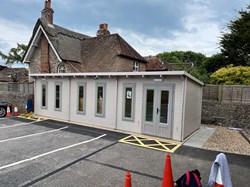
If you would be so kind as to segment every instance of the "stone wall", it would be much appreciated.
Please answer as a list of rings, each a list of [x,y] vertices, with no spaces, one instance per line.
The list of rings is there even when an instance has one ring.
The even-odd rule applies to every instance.
[[[13,104],[11,105],[16,104],[19,113],[23,113],[25,112],[26,102],[27,104],[27,99],[31,99],[30,98],[34,101],[34,95],[32,94],[28,94],[20,93],[5,91],[0,91],[0,101],[4,101],[12,103]]]
[[[205,124],[212,124],[226,126],[231,127],[246,128],[244,127],[250,128],[250,104],[236,103],[231,103],[233,102],[228,103],[215,101],[209,101],[203,100],[202,105],[202,123]]]

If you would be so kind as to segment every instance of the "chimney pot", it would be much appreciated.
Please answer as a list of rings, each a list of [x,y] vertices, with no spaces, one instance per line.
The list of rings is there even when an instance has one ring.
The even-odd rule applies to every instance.
[[[100,27],[100,30],[106,29],[107,31],[108,27],[108,24],[106,23],[102,23],[104,24],[100,24],[99,29]]]
[[[98,30],[96,35],[99,36],[111,35],[110,34],[110,33],[108,29],[108,24],[107,23],[103,23],[99,25],[99,30]]]

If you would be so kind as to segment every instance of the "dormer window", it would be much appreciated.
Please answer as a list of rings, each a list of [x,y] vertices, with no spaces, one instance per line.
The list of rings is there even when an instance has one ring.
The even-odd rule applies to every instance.
[[[58,73],[66,73],[66,69],[64,64],[59,64],[58,69]]]
[[[133,71],[135,72],[139,71],[139,62],[135,61],[133,63]]]

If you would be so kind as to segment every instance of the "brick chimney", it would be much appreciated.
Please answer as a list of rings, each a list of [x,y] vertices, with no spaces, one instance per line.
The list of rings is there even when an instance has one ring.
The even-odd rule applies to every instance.
[[[108,29],[108,24],[107,23],[103,23],[99,25],[99,29],[96,34],[97,36],[101,36],[110,35],[110,33]]]
[[[51,7],[51,0],[45,0],[44,7],[44,8],[41,12],[41,18],[45,20],[48,20],[46,21],[50,24],[53,24],[53,15],[54,11]]]

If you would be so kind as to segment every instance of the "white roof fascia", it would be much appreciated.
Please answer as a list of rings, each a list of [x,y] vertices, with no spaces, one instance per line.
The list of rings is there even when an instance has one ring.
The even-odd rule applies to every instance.
[[[49,43],[57,57],[60,62],[62,62],[62,60],[57,52],[54,47],[52,43],[49,39],[46,33],[42,27],[41,24],[39,27],[42,31]]]
[[[99,72],[81,73],[58,73],[34,74],[30,74],[31,77],[55,77],[53,78],[60,77],[99,77],[101,76],[112,77],[125,76],[123,77],[136,76],[142,76],[140,77],[149,76],[161,76],[159,77],[166,76],[185,76],[196,82],[201,85],[205,85],[202,82],[191,75],[184,71],[154,71],[152,72]]]
[[[40,32],[42,32],[45,36],[48,42],[56,55],[59,61],[62,62],[62,61],[59,55],[55,49],[52,43],[49,39],[46,33],[42,27],[41,24],[38,28],[36,33],[33,39],[31,44],[28,49],[27,53],[23,61],[23,62],[27,62],[27,58],[29,53],[30,53],[32,48],[34,45],[35,41],[38,41],[38,38],[36,38],[41,36]]]
[[[40,30],[38,29],[32,41],[30,46],[29,47],[27,52],[24,58],[23,63],[28,62],[27,58],[31,50],[34,45],[35,42]]]

